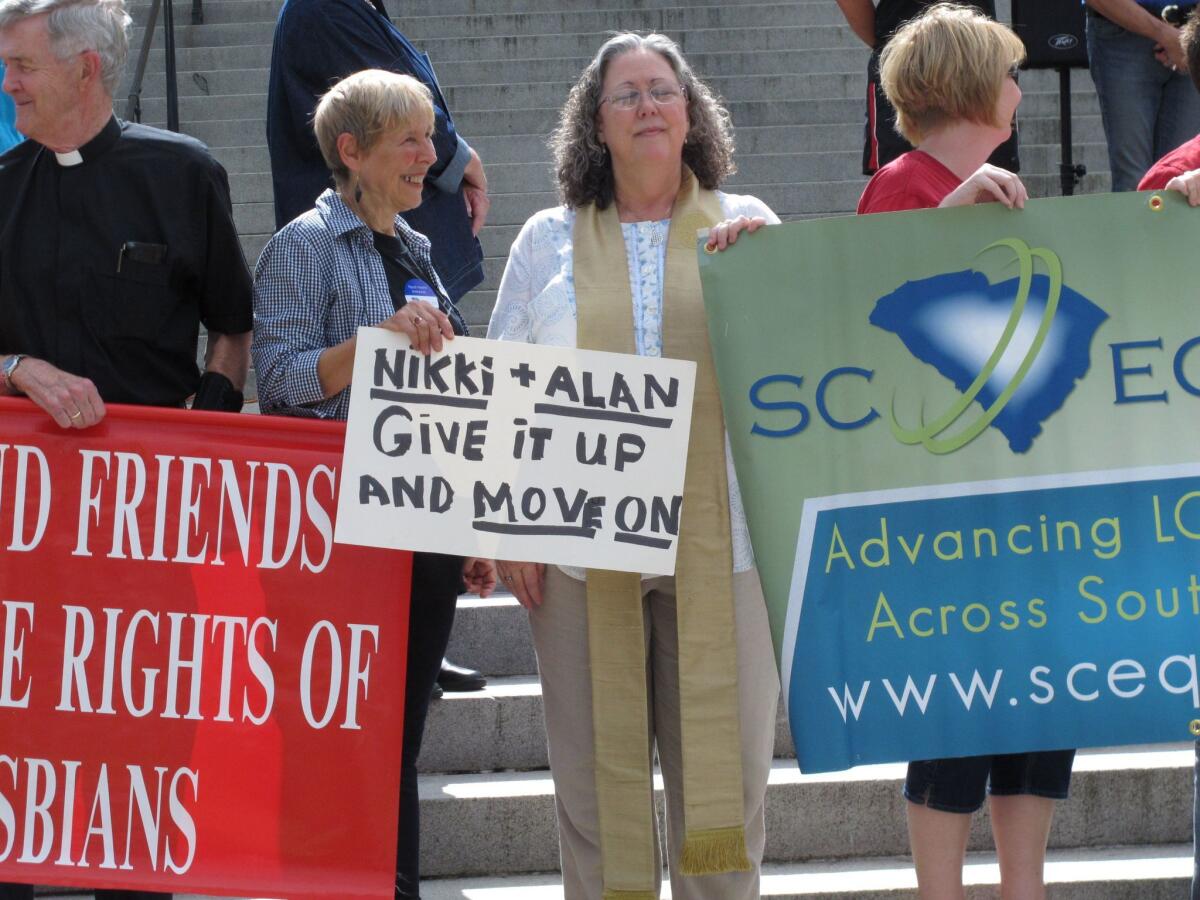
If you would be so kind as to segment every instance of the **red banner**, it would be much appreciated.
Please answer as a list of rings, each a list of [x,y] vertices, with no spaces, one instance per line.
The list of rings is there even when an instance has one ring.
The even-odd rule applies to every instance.
[[[339,423],[111,406],[104,421],[89,430],[65,432],[26,400],[0,399],[0,881],[286,897],[390,898],[393,893],[410,555],[332,543],[343,429]]]

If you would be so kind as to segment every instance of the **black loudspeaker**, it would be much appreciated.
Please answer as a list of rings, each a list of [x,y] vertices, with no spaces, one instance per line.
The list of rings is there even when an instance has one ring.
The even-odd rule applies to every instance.
[[[1068,67],[1087,68],[1088,62],[1085,35],[1085,8],[1082,0],[1012,0],[1013,29],[1024,43],[1027,51],[1025,67],[1036,69]]]

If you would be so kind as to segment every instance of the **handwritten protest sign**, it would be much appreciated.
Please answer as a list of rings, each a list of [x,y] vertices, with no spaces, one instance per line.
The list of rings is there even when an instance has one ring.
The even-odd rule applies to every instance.
[[[870,762],[1180,740],[1200,730],[1200,307],[1175,236],[1195,230],[1197,214],[1176,195],[1123,194],[1030,202],[1021,212],[998,206],[864,216],[769,227],[724,254],[699,256],[722,397],[757,561],[764,582],[800,766],[811,772]]]
[[[463,338],[447,342],[442,352],[426,356],[413,352],[405,336],[381,329],[359,329],[335,540],[369,546],[424,550],[658,574],[673,574],[680,519],[695,369],[691,362]]]
[[[0,813],[0,881],[256,896],[390,898],[393,892],[410,556],[333,543],[337,459],[344,435],[340,424],[112,406],[99,426],[65,433],[28,400],[0,399]]]

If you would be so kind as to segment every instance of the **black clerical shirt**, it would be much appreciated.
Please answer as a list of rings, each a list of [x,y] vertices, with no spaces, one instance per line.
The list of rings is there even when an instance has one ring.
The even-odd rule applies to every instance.
[[[234,226],[226,173],[201,144],[190,137],[112,119],[96,137],[72,154],[58,154],[31,140],[0,156],[0,354],[20,352],[45,360],[65,371],[92,379],[105,402],[179,406],[196,388],[199,378],[196,356],[199,323],[218,333],[237,334],[252,328],[252,285]]]

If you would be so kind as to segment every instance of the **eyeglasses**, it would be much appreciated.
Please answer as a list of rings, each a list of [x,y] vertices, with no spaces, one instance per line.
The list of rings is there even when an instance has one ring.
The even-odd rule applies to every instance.
[[[655,85],[647,92],[657,106],[668,106],[675,105],[686,97],[686,89],[682,86]],[[608,101],[615,109],[630,110],[637,108],[641,103],[644,92],[636,89],[626,89],[601,98],[601,104]]]
[[[1019,83],[1019,65],[1013,65],[1010,69],[1007,76],[1015,82]]]

